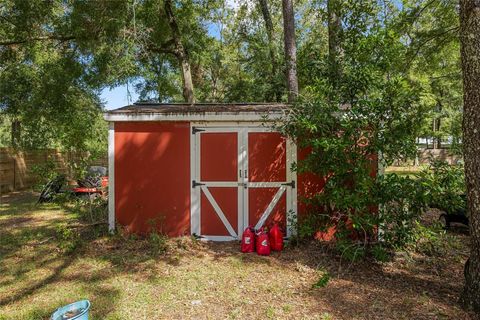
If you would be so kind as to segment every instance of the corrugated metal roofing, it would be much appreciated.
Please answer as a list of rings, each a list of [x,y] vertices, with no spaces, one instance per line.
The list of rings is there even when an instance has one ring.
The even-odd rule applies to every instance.
[[[187,114],[210,113],[220,113],[224,112],[231,113],[241,113],[245,112],[266,113],[285,110],[289,108],[289,104],[275,103],[198,103],[194,104],[176,103],[136,103],[134,104],[105,112],[110,115],[127,114]]]

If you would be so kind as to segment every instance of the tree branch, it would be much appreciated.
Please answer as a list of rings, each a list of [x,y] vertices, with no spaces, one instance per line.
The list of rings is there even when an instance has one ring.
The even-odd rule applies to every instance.
[[[71,40],[76,39],[76,37],[72,35],[68,36],[50,35],[49,36],[31,37],[33,38],[20,39],[4,40],[0,41],[0,46],[8,46],[22,44],[29,42],[40,41],[48,41],[52,40],[63,41],[67,41]]]
[[[439,33],[435,33],[424,39],[421,43],[417,44],[412,44],[410,51],[407,55],[409,58],[406,64],[405,65],[405,70],[409,69],[412,63],[417,57],[422,49],[431,41],[441,37],[445,37],[450,33],[456,31],[454,32],[458,32],[459,28],[457,25],[453,27],[445,30]],[[447,40],[444,38],[442,41],[443,42]]]
[[[147,46],[147,49],[150,51],[158,53],[171,54],[177,56],[177,53],[175,49],[175,43],[174,39],[170,39],[159,46],[157,46],[153,44]]]

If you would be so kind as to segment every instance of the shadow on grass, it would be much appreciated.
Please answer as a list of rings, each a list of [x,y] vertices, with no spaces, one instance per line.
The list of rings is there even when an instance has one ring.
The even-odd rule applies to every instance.
[[[64,281],[70,281],[76,285],[83,286],[87,296],[78,298],[93,298],[95,304],[103,307],[94,310],[94,318],[102,319],[115,309],[115,304],[121,293],[116,289],[100,285],[112,275],[98,273],[93,277],[83,277],[81,273],[89,270],[80,270],[80,274],[73,279],[69,279],[67,269],[81,261],[84,247],[88,247],[95,238],[88,232],[82,234],[80,246],[72,253],[65,253],[58,246],[57,226],[65,225],[72,220],[71,212],[64,212],[61,206],[54,204],[36,204],[36,195],[29,193],[25,193],[12,197],[2,197],[0,209],[0,286],[4,288],[11,286],[11,291],[4,291],[0,298],[0,307],[27,300],[30,296],[46,288],[55,288]],[[59,306],[73,302],[59,298],[56,292],[50,292],[46,298],[54,304],[47,309],[38,307],[34,307],[21,317],[29,319],[46,318]],[[48,214],[57,211],[53,217]]]
[[[241,268],[243,264],[256,265],[260,268],[276,264],[285,269],[295,270],[299,264],[314,270],[321,270],[330,274],[332,280],[325,288],[313,289],[308,285],[301,288],[299,293],[317,302],[320,311],[322,305],[330,306],[336,318],[381,318],[435,318],[432,309],[456,304],[456,298],[462,285],[461,262],[454,263],[447,256],[445,260],[425,257],[418,258],[413,267],[392,268],[369,261],[351,264],[342,259],[327,246],[315,244],[287,248],[283,253],[274,253],[269,257],[241,253],[239,243],[216,243],[195,241],[189,238],[169,239],[165,254],[146,239],[118,235],[97,237],[90,231],[82,235],[82,242],[75,254],[51,256],[51,246],[41,245],[35,248],[33,256],[29,258],[34,263],[16,267],[12,280],[0,280],[0,285],[13,285],[15,280],[38,268],[58,263],[48,275],[23,287],[15,287],[8,296],[0,300],[0,306],[19,301],[25,301],[29,296],[46,287],[64,281],[68,284],[74,283],[83,287],[94,308],[93,318],[102,319],[115,312],[122,288],[114,288],[107,285],[108,280],[123,274],[145,276],[148,281],[158,281],[158,266],[160,261],[172,266],[180,266],[193,257],[206,257],[217,262],[225,261]],[[6,220],[22,218],[23,213],[30,213],[36,209],[29,204],[2,204],[2,221],[5,227],[0,228],[0,254],[4,257],[15,255],[31,240],[41,240],[54,235],[58,219],[52,219],[49,223],[37,225],[28,216],[17,221],[19,230],[12,230]],[[83,263],[84,259],[94,259],[94,264],[105,262],[106,267],[89,273],[88,262]],[[28,313],[30,318],[46,317],[49,313],[41,308],[35,308]],[[0,261],[0,272],[6,268],[5,261]],[[437,309],[438,317],[442,317],[442,311]],[[446,316],[453,316],[450,308]],[[434,270],[429,264],[438,265]],[[74,272],[69,271],[75,265]],[[65,304],[71,302],[61,300]]]
[[[369,260],[361,261],[354,263],[341,259],[338,254],[332,251],[326,246],[319,244],[309,245],[305,248],[298,249],[304,253],[293,255],[297,258],[293,261],[281,259],[287,268],[293,268],[294,264],[298,263],[323,272],[328,272],[331,280],[324,288],[305,288],[305,293],[318,302],[319,309],[323,305],[334,306],[332,316],[342,318],[372,318],[392,319],[403,318],[418,319],[454,317],[461,319],[468,317],[461,309],[457,301],[463,285],[463,274],[462,270],[465,257],[458,255],[454,257],[419,255],[407,263],[393,262],[383,264]]]
[[[27,296],[31,295],[33,293],[37,290],[42,288],[49,284],[50,284],[58,280],[61,276],[62,271],[72,264],[71,263],[74,259],[74,255],[70,255],[65,257],[60,265],[52,270],[52,273],[48,276],[24,288],[19,289],[18,291],[11,294],[7,297],[0,300],[0,306],[2,306],[10,303],[16,301],[23,299]]]

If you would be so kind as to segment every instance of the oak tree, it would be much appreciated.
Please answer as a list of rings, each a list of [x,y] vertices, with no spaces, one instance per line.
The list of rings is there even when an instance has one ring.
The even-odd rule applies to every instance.
[[[470,256],[465,266],[465,285],[461,297],[462,304],[467,308],[480,313],[480,89],[480,2],[476,0],[460,0],[460,26],[461,48],[464,94],[463,144],[467,190],[467,210],[469,218],[470,238]]]

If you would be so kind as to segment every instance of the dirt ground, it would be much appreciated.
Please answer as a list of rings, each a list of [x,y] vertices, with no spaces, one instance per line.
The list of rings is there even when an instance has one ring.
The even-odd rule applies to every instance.
[[[442,237],[441,243],[423,243],[423,250],[397,253],[392,261],[384,263],[368,261],[353,264],[343,259],[327,245],[315,243],[287,247],[283,252],[266,257],[240,253],[238,243],[207,243],[186,238],[150,240],[105,235],[87,238],[71,253],[67,253],[58,242],[60,227],[77,222],[75,213],[55,204],[35,205],[35,196],[30,193],[18,193],[0,198],[0,319],[48,319],[51,313],[58,307],[80,299],[88,299],[92,302],[91,319],[379,319],[475,319],[459,307],[457,300],[463,285],[463,266],[468,254],[466,229],[457,228]],[[314,284],[327,273],[331,278],[325,287],[315,288]],[[436,219],[436,212],[431,212],[424,219],[425,225]]]

